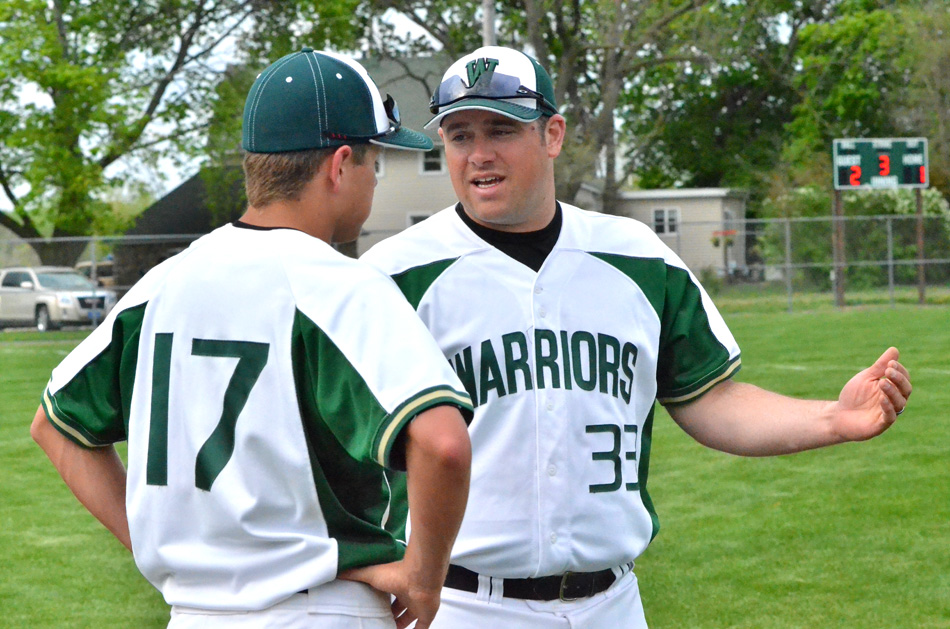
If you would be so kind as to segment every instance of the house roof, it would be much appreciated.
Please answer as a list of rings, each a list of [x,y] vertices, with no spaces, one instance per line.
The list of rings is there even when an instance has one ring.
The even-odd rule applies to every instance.
[[[673,189],[658,189],[624,190],[619,192],[619,198],[626,200],[649,200],[653,199],[662,200],[676,199],[729,198],[745,199],[749,196],[747,191],[728,188],[675,188]],[[595,183],[585,183],[580,187],[598,196],[603,193],[603,186],[601,182]]]
[[[208,206],[207,179],[210,169],[203,169],[144,210],[127,234],[132,235],[172,234],[192,235],[208,233],[213,229],[240,216],[245,210],[243,187],[243,180],[241,176],[231,177],[223,198],[219,199],[218,206],[223,209],[215,215]],[[235,169],[228,169],[228,173],[233,174]]]

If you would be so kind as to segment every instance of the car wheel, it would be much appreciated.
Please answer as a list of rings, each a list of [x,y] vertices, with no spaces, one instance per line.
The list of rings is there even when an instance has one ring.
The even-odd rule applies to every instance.
[[[52,326],[48,310],[45,305],[40,305],[36,308],[35,319],[35,326],[38,331],[43,332],[50,330]]]

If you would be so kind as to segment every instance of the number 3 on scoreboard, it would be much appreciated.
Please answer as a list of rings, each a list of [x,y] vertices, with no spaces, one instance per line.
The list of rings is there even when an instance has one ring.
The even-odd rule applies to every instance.
[[[195,466],[195,486],[208,491],[233,454],[236,422],[267,361],[269,350],[269,344],[241,341],[193,339],[191,355],[198,356],[239,359],[224,394],[221,418],[211,434],[198,451]],[[173,337],[172,333],[158,333],[155,337],[153,364],[151,406],[146,477],[147,485],[166,486],[167,482],[168,409],[169,405],[171,356]]]

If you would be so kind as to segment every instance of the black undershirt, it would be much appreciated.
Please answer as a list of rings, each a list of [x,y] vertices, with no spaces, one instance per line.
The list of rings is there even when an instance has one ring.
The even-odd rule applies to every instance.
[[[486,227],[477,223],[466,214],[460,202],[456,207],[456,211],[465,224],[478,236],[510,257],[538,272],[547,257],[553,249],[558,239],[562,223],[562,214],[560,204],[556,202],[556,210],[555,215],[549,224],[540,230],[520,233],[500,231]]]
[[[267,227],[249,224],[244,222],[238,219],[232,221],[232,225],[239,228],[263,231],[268,231],[277,228],[273,227]]]
[[[245,229],[261,231],[269,231],[279,229],[291,229],[297,231],[304,231],[297,228],[286,226],[265,226],[255,225],[244,222],[239,219],[235,219],[230,223],[235,227]]]

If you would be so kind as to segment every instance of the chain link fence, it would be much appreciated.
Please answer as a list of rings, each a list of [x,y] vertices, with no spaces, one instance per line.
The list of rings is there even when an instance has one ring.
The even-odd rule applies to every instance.
[[[840,273],[845,305],[872,303],[915,303],[950,304],[950,220],[941,216],[875,216],[731,220],[727,226],[720,222],[680,222],[674,232],[660,236],[701,279],[718,303],[733,300],[735,310],[760,310],[765,301],[782,310],[808,309],[817,303],[835,304],[835,279]],[[58,244],[83,250],[75,265],[86,275],[122,294],[152,267],[182,250],[201,235],[176,235],[78,238],[40,241],[45,247]],[[0,268],[15,266],[38,266],[41,262],[33,242],[20,239],[0,239]],[[356,255],[393,232],[364,233],[357,243],[339,247],[347,255]],[[841,221],[844,233],[843,262],[836,266],[832,244],[834,220]]]
[[[728,226],[718,222],[682,222],[675,235],[664,236],[664,240],[702,280],[712,294],[747,302],[782,299],[784,309],[791,311],[824,302],[837,303],[834,290],[836,277],[841,281],[842,305],[881,303],[950,303],[950,221],[944,216],[872,216],[732,220]],[[837,222],[843,232],[842,260],[836,266],[833,246],[833,233]]]

